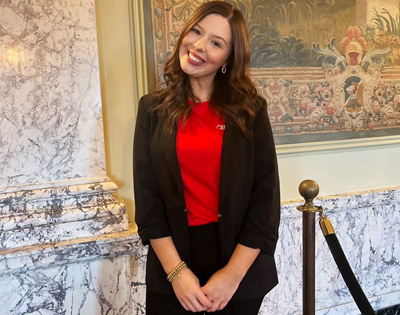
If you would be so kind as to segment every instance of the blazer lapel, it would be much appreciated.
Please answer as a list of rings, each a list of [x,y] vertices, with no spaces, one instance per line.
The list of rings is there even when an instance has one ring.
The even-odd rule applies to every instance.
[[[167,162],[176,184],[181,198],[184,203],[185,201],[184,196],[183,183],[181,175],[180,167],[176,147],[176,140],[177,132],[175,129],[172,134],[166,133],[163,134],[163,149]]]
[[[238,153],[234,150],[235,148],[235,142],[237,142],[237,131],[234,126],[226,122],[224,131],[222,148],[221,159],[220,187],[219,192],[219,212],[223,207],[224,202],[231,176],[234,171],[235,161],[238,157],[234,156]]]

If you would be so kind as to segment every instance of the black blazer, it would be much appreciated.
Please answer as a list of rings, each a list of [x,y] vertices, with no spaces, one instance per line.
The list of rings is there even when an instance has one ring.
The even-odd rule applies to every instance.
[[[280,221],[280,195],[277,162],[273,136],[267,112],[266,101],[260,96],[257,101],[257,113],[253,124],[248,126],[253,132],[251,139],[246,138],[237,128],[227,122],[223,137],[219,199],[219,229],[221,249],[224,264],[228,263],[237,243],[253,248],[260,248],[261,252],[245,276],[232,299],[237,300],[261,297],[268,293],[278,282],[274,258],[274,253],[278,237],[278,229]],[[162,101],[150,93],[140,99],[134,138],[134,186],[136,210],[135,215],[139,235],[144,245],[148,245],[150,239],[171,236],[182,260],[191,266],[187,215],[179,163],[176,151],[176,131],[171,135],[163,132],[161,121],[156,111],[150,110]],[[166,279],[166,273],[150,245],[147,260],[146,283],[149,290],[161,294],[174,294],[172,287]]]

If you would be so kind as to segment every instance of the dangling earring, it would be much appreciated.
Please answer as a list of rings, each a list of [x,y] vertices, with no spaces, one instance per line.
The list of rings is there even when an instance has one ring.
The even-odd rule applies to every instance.
[[[222,73],[225,74],[227,70],[226,66],[223,66],[221,70]]]

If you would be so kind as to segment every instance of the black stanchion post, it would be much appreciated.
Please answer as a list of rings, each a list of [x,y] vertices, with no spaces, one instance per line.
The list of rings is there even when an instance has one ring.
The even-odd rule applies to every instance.
[[[304,212],[303,215],[303,313],[308,315],[315,314],[315,213],[311,212]]]
[[[299,191],[305,200],[305,204],[296,208],[303,213],[303,315],[315,315],[315,213],[319,209],[313,205],[313,199],[319,194],[319,186],[314,180],[304,180],[299,187]]]

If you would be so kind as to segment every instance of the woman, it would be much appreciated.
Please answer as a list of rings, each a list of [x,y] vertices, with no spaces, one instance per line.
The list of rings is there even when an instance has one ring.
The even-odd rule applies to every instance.
[[[201,5],[188,21],[166,66],[164,74],[166,88],[156,93],[143,96],[140,101],[134,139],[134,176],[137,226],[144,246],[150,244],[147,260],[146,282],[147,314],[178,314],[213,312],[220,314],[257,314],[264,296],[278,283],[273,255],[277,241],[280,216],[279,183],[275,149],[265,101],[259,96],[248,75],[250,56],[248,33],[242,13],[223,1],[213,1]]]

